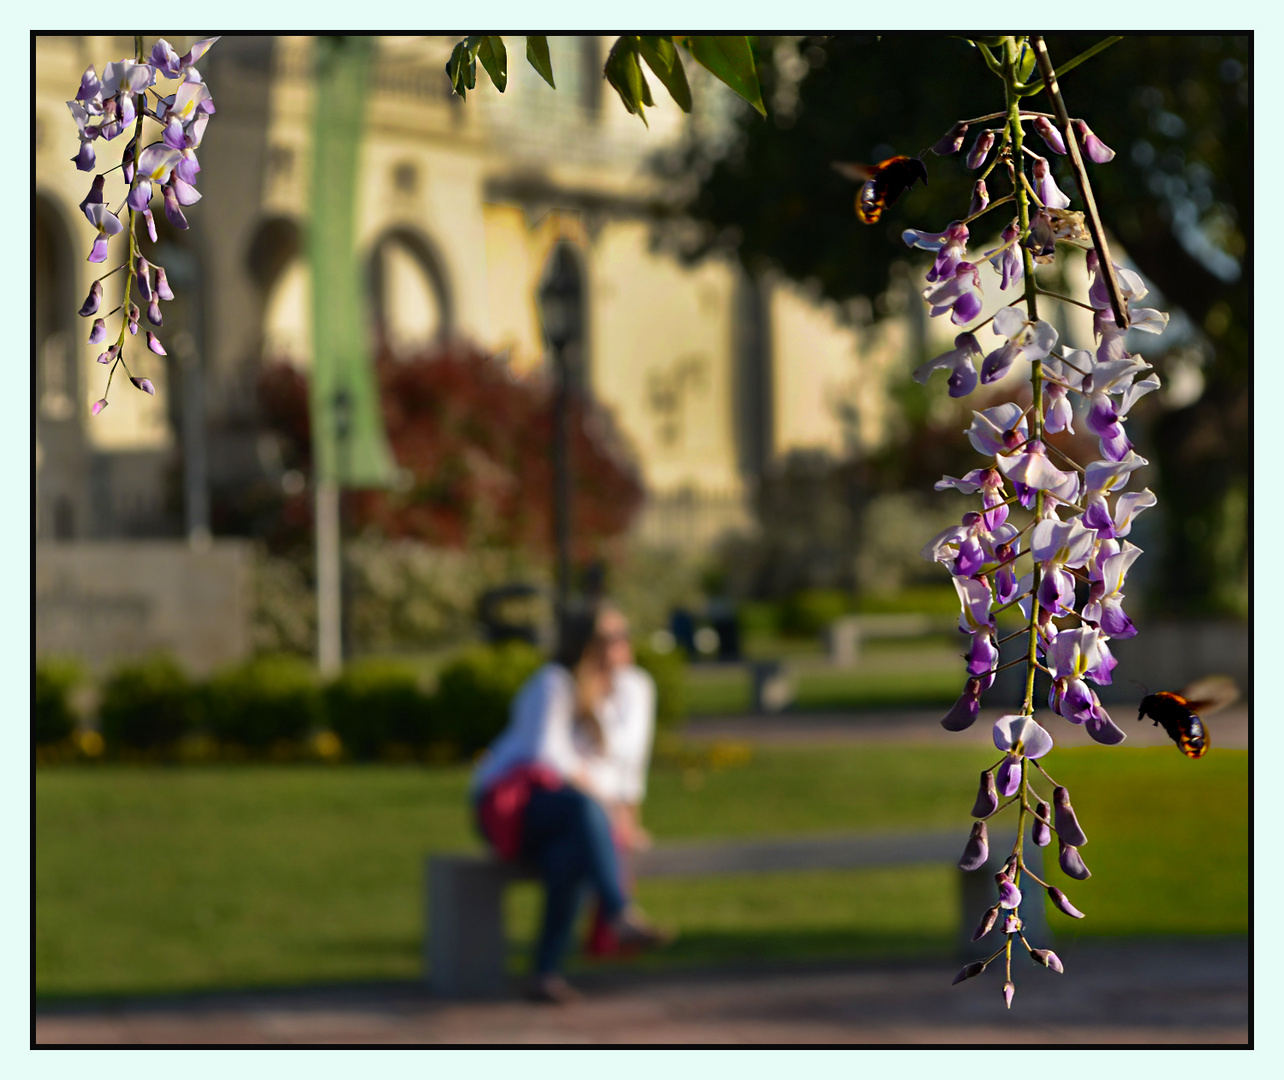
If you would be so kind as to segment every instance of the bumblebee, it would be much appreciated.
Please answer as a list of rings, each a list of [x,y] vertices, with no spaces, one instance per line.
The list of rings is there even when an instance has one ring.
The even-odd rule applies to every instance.
[[[845,177],[863,183],[856,197],[856,215],[862,223],[873,224],[878,221],[885,207],[893,203],[920,178],[925,185],[929,182],[926,167],[920,158],[900,155],[885,160],[875,165],[865,165],[850,163],[834,163],[833,167]]]
[[[1212,713],[1234,701],[1239,694],[1233,682],[1224,676],[1214,676],[1199,681],[1185,688],[1179,693],[1164,691],[1148,694],[1140,703],[1138,720],[1148,717],[1172,738],[1182,753],[1193,759],[1203,756],[1211,745],[1209,734],[1200,714]]]

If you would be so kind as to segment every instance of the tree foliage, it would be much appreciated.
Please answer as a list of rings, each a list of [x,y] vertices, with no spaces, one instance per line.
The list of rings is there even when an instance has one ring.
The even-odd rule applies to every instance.
[[[1196,333],[1181,351],[1184,363],[1201,356],[1204,394],[1194,403],[1165,411],[1157,401],[1138,413],[1161,475],[1157,485],[1170,522],[1162,599],[1175,608],[1218,604],[1217,583],[1246,576],[1246,550],[1234,540],[1247,502],[1252,224],[1249,42],[1244,37],[1129,36],[1067,73],[1061,83],[1069,108],[1119,153],[1112,163],[1091,168],[1097,200],[1114,241],[1159,291],[1166,306],[1183,311]],[[966,203],[973,179],[960,154],[941,159],[925,151],[956,121],[992,113],[997,106],[981,58],[967,41],[951,37],[857,35],[759,43],[758,67],[770,114],[766,121],[744,110],[730,151],[711,160],[707,146],[694,143],[664,166],[671,176],[700,178],[683,210],[700,227],[674,240],[689,259],[732,249],[752,272],[773,269],[812,284],[838,302],[887,293],[892,266],[908,255],[899,233],[907,226],[943,230]],[[831,167],[834,162],[875,162],[895,154],[925,155],[931,181],[906,195],[873,228],[861,225],[853,212],[854,187]],[[1096,44],[1101,36],[1066,34],[1047,36],[1051,59],[1064,62]],[[1063,190],[1074,191],[1064,160],[1053,161]],[[1167,376],[1165,358],[1149,347],[1145,354]]]

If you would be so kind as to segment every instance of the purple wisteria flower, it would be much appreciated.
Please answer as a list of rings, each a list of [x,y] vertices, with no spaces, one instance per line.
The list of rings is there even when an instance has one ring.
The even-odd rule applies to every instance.
[[[1037,759],[1047,754],[1053,747],[1052,736],[1029,715],[1005,715],[994,724],[993,739],[996,747],[1007,754],[996,775],[996,782],[999,794],[1003,797],[1013,796],[1020,786],[1021,774],[1021,759],[1026,758]]]
[[[87,261],[94,262],[102,262],[106,260],[109,238],[125,229],[119,219],[102,203],[86,205],[85,214],[91,224],[95,226],[98,233]]]
[[[105,278],[123,268],[124,294],[117,308],[93,321],[87,342],[101,345],[110,338],[106,322],[119,311],[121,323],[116,341],[98,356],[98,362],[109,366],[108,387],[119,363],[133,386],[150,395],[156,394],[152,380],[129,370],[125,354],[126,335],[138,336],[142,312],[132,296],[136,290],[151,326],[164,325],[160,302],[174,299],[162,267],[152,266],[142,252],[139,224],[153,243],[159,240],[151,204],[157,185],[161,188],[166,216],[179,228],[187,225],[181,209],[201,199],[194,185],[200,166],[196,154],[214,106],[211,94],[195,65],[217,38],[198,40],[182,58],[164,39],[157,41],[144,61],[138,39],[140,54],[106,63],[100,78],[94,65],[85,68],[73,101],[67,102],[81,147],[74,160],[78,169],[89,172],[98,168],[103,151],[95,146],[128,132],[118,163],[98,173],[79,207],[97,233],[88,260],[105,263],[111,237],[123,232],[128,236],[128,248],[112,271],[93,283],[79,313],[85,317],[96,316],[103,302]],[[158,122],[161,130],[160,140],[140,148],[145,119]],[[104,183],[118,171],[125,189],[118,195],[107,196]],[[165,349],[154,333],[147,331],[144,338],[149,352],[164,356]],[[179,80],[168,95],[156,86],[159,77]],[[107,405],[106,394],[90,408],[97,416]],[[117,215],[123,206],[128,209],[128,224]]]
[[[995,334],[1007,339],[1004,344],[986,356],[980,372],[980,381],[985,385],[999,380],[1007,373],[1017,358],[1022,357],[1029,361],[1040,360],[1047,356],[1055,346],[1058,338],[1057,331],[1048,322],[1027,320],[1019,309],[1010,306],[1001,309],[995,316],[992,324]]]
[[[1024,410],[1019,405],[1009,402],[973,413],[974,420],[966,433],[973,447],[981,454],[987,456],[999,455],[1012,450],[1025,443],[1028,435],[1028,428]]]
[[[1006,455],[1001,455],[996,459],[999,470],[1014,483],[1021,503],[1028,508],[1033,505],[1037,491],[1043,491],[1064,502],[1072,502],[1076,499],[1080,485],[1080,478],[1076,473],[1058,469],[1049,459],[1044,444],[1039,440],[1030,440],[1018,450]]]
[[[1002,243],[1000,247],[985,252],[985,256],[1001,275],[1000,290],[1004,291],[1024,277],[1024,270],[1017,242],[1020,235],[1019,224],[1015,220],[1005,227],[1001,235]]]
[[[912,376],[915,381],[926,384],[933,370],[944,368],[950,371],[948,383],[950,397],[962,397],[970,394],[977,384],[976,362],[983,356],[980,346],[972,332],[965,332],[956,336],[953,350],[936,357],[917,368]]]
[[[993,740],[1004,756],[982,775],[972,811],[975,822],[960,865],[974,871],[989,863],[987,819],[1011,809],[1018,819],[1017,841],[995,878],[998,896],[972,935],[978,941],[999,924],[1006,940],[989,958],[970,963],[955,977],[955,984],[980,974],[1002,956],[1007,970],[1002,992],[1009,1008],[1014,996],[1010,957],[1017,939],[1037,964],[1062,972],[1057,954],[1028,942],[1021,886],[1041,885],[1056,908],[1073,919],[1083,917],[1059,889],[1047,885],[1024,863],[1022,855],[1057,842],[1060,869],[1079,881],[1091,876],[1079,850],[1087,841],[1065,788],[1055,784],[1038,760],[1053,749],[1052,735],[1035,720],[1035,669],[1050,673],[1049,708],[1105,745],[1124,739],[1093,688],[1111,684],[1116,663],[1110,642],[1134,636],[1137,629],[1125,611],[1125,579],[1141,550],[1127,540],[1136,516],[1157,502],[1150,489],[1127,490],[1133,472],[1147,463],[1135,451],[1125,426],[1131,407],[1160,383],[1143,357],[1130,353],[1128,331],[1162,333],[1168,315],[1141,305],[1149,288],[1136,271],[1114,264],[1112,279],[1118,282],[1119,323],[1102,268],[1107,244],[1077,152],[1069,156],[1086,210],[1070,210],[1071,197],[1059,188],[1048,160],[1034,153],[1019,126],[1029,122],[1052,154],[1066,155],[1070,130],[1090,161],[1107,161],[1115,155],[1078,119],[1073,129],[1062,128],[1046,116],[1022,111],[975,135],[965,165],[986,171],[974,182],[967,216],[942,232],[904,231],[905,244],[934,254],[923,295],[933,317],[946,314],[962,329],[952,348],[919,365],[912,377],[925,385],[937,368],[947,371],[950,396],[959,397],[1005,378],[1019,360],[1034,366],[1028,406],[1009,401],[974,412],[965,433],[984,463],[960,476],[945,475],[934,486],[980,500],[923,546],[922,556],[947,568],[960,601],[959,630],[967,636],[964,690],[940,722],[949,731],[962,731],[977,722],[982,694],[993,689],[999,671],[1024,663],[1024,695],[993,727]],[[1093,315],[1091,341],[1062,343],[1052,319],[1037,319],[1033,299],[1021,298],[992,314],[995,345],[984,356],[978,340],[984,299],[977,269],[984,258],[999,276],[1000,293],[1047,266],[1069,248],[1088,251],[1087,304]],[[998,246],[969,257],[969,224],[995,205],[989,183],[1011,183],[996,201],[1015,203]],[[1017,72],[1032,39],[1018,36],[998,38],[1008,102],[1026,91]],[[1024,284],[1060,304],[1072,274]],[[959,121],[933,147],[940,155],[960,152],[969,126]],[[1027,623],[1024,630],[999,634],[1000,620],[1015,606]],[[1078,447],[1097,443],[1100,460],[1083,463],[1070,455]],[[1009,640],[1015,655],[1002,656]],[[986,168],[997,146],[1000,158]],[[1041,796],[1044,781],[1055,789]]]
[[[933,318],[950,311],[952,322],[956,325],[964,325],[978,317],[982,309],[982,301],[980,276],[976,267],[970,262],[962,261],[956,265],[954,276],[934,286],[924,290],[923,296],[930,307],[930,313]]]
[[[1035,190],[1040,200],[1047,209],[1064,209],[1070,206],[1070,199],[1057,187],[1046,159],[1037,156],[1034,158],[1033,173]]]

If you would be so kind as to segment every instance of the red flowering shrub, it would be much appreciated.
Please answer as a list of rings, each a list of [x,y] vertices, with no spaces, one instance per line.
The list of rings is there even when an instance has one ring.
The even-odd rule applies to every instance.
[[[406,360],[383,355],[376,362],[386,430],[405,483],[393,489],[346,492],[345,515],[352,528],[374,531],[390,539],[412,538],[443,547],[496,546],[551,551],[553,387],[538,377],[519,379],[503,364],[470,345],[456,342]],[[567,424],[572,488],[572,557],[579,562],[600,555],[603,542],[624,532],[641,502],[644,490],[607,412],[572,394]],[[287,364],[265,365],[259,380],[259,400],[265,422],[281,442],[283,463],[307,473],[311,465],[306,376]],[[311,500],[306,491],[288,500],[282,520],[297,519],[289,504]]]

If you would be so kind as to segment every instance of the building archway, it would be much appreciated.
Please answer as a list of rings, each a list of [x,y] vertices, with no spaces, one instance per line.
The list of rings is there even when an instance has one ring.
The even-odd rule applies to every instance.
[[[384,232],[373,244],[368,262],[368,276],[374,336],[377,344],[387,346],[394,355],[409,356],[449,339],[454,333],[455,316],[453,297],[443,261],[432,243],[420,233],[405,227],[395,227]]]
[[[78,319],[76,313],[84,297],[76,298],[75,256],[72,238],[57,204],[42,194],[36,194],[32,227],[33,341],[35,352],[34,386],[37,410],[36,532],[41,539],[69,540],[85,535],[89,527],[85,485],[85,447],[82,424],[87,404],[78,364],[80,353],[77,322],[84,322],[87,335],[90,321]]]

